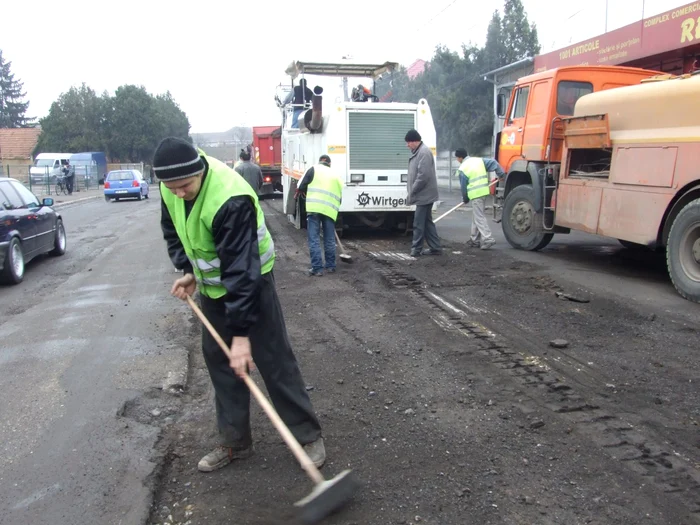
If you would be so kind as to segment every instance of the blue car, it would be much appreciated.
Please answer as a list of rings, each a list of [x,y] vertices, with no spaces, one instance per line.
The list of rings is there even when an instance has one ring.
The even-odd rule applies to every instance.
[[[7,284],[18,284],[24,279],[25,264],[37,256],[47,253],[58,256],[63,255],[66,250],[66,235],[61,216],[52,208],[54,199],[46,198],[41,201],[19,181],[9,178],[0,178],[0,282]]]
[[[149,198],[149,185],[139,170],[115,170],[109,172],[106,177],[104,185],[104,196],[106,201],[114,200],[115,201],[128,198],[134,198],[140,200]]]

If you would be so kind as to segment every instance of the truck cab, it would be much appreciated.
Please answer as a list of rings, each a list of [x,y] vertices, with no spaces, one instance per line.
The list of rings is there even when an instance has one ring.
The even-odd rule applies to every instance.
[[[564,138],[564,124],[562,119],[573,116],[577,100],[588,94],[620,87],[638,84],[644,79],[657,75],[656,71],[637,68],[606,66],[572,66],[558,68],[527,76],[518,80],[507,106],[503,94],[497,101],[497,112],[500,117],[505,117],[504,129],[497,135],[496,157],[507,175],[505,182],[496,194],[503,203],[503,229],[509,243],[515,247],[530,250],[546,245],[551,234],[538,227],[546,219],[543,215],[549,206],[551,194],[547,187],[551,185],[552,165],[558,165],[561,161]],[[518,202],[506,207],[509,196],[517,190]],[[559,233],[569,233],[564,229],[555,229]]]

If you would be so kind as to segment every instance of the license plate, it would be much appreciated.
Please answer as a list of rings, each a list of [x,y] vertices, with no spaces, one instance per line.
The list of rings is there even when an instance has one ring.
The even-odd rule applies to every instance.
[[[129,192],[126,190],[118,190],[114,193],[120,194],[124,194]]]

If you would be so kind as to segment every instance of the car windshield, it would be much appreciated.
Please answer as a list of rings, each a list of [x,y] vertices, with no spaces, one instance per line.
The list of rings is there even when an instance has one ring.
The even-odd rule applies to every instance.
[[[35,166],[38,167],[51,167],[55,164],[53,159],[40,159],[36,161]]]
[[[118,171],[116,172],[110,172],[108,175],[107,180],[110,181],[134,180],[134,176],[132,172],[128,171]]]

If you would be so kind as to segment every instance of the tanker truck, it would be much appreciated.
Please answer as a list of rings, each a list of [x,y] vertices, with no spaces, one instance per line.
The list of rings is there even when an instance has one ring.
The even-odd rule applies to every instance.
[[[504,234],[511,245],[519,249],[536,250],[545,247],[556,233],[567,233],[574,230],[615,238],[627,247],[665,250],[668,273],[678,293],[689,301],[700,302],[700,138],[700,75],[672,76],[638,70],[630,73],[641,78],[631,85],[584,94],[577,99],[571,116],[555,116],[549,124],[549,133],[542,146],[542,153],[549,158],[556,147],[562,162],[547,159],[527,180],[520,171],[510,170],[507,179],[502,221]],[[538,110],[531,100],[522,106],[524,118]],[[517,84],[510,104],[511,110],[517,105],[518,88]],[[561,142],[558,147],[554,141],[555,127],[560,130]],[[627,68],[606,68],[623,75]],[[591,67],[587,77],[601,70]],[[549,76],[556,79],[556,71]]]
[[[330,63],[295,61],[287,68],[286,73],[292,80],[309,77],[335,77],[344,84],[343,93],[330,99],[325,99],[322,86],[315,86],[309,99],[293,104],[288,90],[285,103],[277,102],[282,111],[282,176],[284,212],[297,228],[304,228],[306,223],[303,199],[294,199],[298,182],[308,169],[316,163],[322,154],[329,154],[333,172],[343,180],[343,194],[336,226],[342,232],[344,228],[378,228],[408,230],[412,224],[415,207],[407,204],[407,170],[410,153],[404,140],[406,132],[413,128],[418,130],[427,146],[436,154],[436,134],[429,106],[425,98],[413,103],[379,102],[369,88],[359,87],[353,90],[353,94],[361,92],[362,96],[347,97],[348,78],[375,79],[383,74],[391,75],[399,65],[390,61],[379,64],[350,62]],[[300,92],[305,92],[303,82]]]

